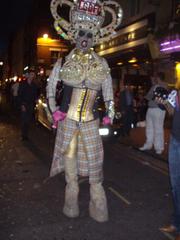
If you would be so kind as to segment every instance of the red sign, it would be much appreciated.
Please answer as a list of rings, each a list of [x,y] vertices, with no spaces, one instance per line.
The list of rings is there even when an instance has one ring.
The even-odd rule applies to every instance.
[[[85,11],[85,12],[90,14],[92,15],[96,15],[96,16],[100,14],[101,8],[97,3],[96,0],[81,0],[79,4],[79,8],[81,11]]]

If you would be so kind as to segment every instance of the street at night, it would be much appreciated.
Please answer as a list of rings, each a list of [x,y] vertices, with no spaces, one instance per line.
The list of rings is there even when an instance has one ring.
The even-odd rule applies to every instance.
[[[64,173],[53,178],[49,179],[49,170],[52,157],[54,142],[54,134],[50,131],[41,126],[33,125],[29,142],[22,142],[20,138],[20,133],[18,115],[14,116],[14,114],[9,108],[8,112],[1,112],[0,138],[1,180],[0,194],[1,210],[0,222],[1,228],[1,240],[11,239],[18,240],[90,240],[98,240],[137,239],[158,240],[173,239],[173,235],[169,234],[165,235],[159,229],[162,225],[168,223],[171,216],[172,207],[168,174],[167,163],[140,152],[130,146],[122,145],[118,139],[104,142],[105,155],[104,174],[104,185],[108,200],[109,215],[109,221],[106,223],[98,223],[91,219],[88,212],[89,192],[88,178],[79,178],[80,190],[80,216],[74,219],[70,219],[63,215],[62,210],[64,199],[64,192],[65,186]]]
[[[1,32],[0,45],[0,240],[180,240],[180,0],[14,0],[1,2],[0,25]]]

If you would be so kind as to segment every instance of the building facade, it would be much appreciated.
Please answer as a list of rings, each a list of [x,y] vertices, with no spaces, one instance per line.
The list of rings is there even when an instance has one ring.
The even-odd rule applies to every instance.
[[[122,23],[113,39],[96,47],[96,50],[99,54],[107,59],[112,70],[112,76],[118,88],[120,81],[129,82],[136,86],[143,85],[148,89],[150,82],[150,77],[159,71],[164,71],[166,75],[166,82],[173,84],[175,81],[175,73],[176,65],[179,61],[179,48],[175,48],[176,51],[162,51],[162,43],[179,39],[179,25],[180,7],[179,0],[118,0],[123,8],[124,15]],[[34,3],[31,17],[25,26],[17,32],[12,41],[8,67],[9,78],[15,75],[22,75],[26,67],[35,66],[38,72],[48,75],[57,57],[66,55],[68,51],[69,47],[65,41],[59,39],[53,27],[53,20],[49,8],[49,0],[44,0],[42,5],[42,1],[38,0],[34,1]],[[48,38],[42,38],[44,33],[49,34]]]
[[[176,65],[175,61],[178,61],[178,58],[174,59],[172,58],[172,54],[168,55],[161,51],[161,44],[167,39],[172,38],[172,40],[179,38],[178,25],[179,27],[179,1],[175,0],[127,0],[121,0],[120,2],[124,12],[124,16],[123,21],[116,35],[109,42],[103,43],[96,48],[97,52],[108,60],[112,70],[112,74],[118,85],[119,85],[118,80],[122,80],[126,83],[129,83],[138,87],[144,85],[145,88],[148,88],[150,84],[150,77],[160,71],[164,72],[166,76],[166,80],[169,84],[173,84],[176,81],[175,76]],[[179,50],[177,47],[177,53]]]

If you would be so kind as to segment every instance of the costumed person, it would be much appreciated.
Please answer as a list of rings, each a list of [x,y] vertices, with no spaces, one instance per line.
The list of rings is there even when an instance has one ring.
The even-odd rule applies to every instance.
[[[101,90],[106,107],[106,115],[102,121],[106,124],[111,124],[114,116],[114,106],[112,81],[108,65],[105,59],[99,56],[93,51],[92,46],[102,41],[107,40],[115,33],[114,29],[120,24],[122,17],[122,10],[118,3],[111,1],[82,0],[73,2],[68,0],[52,0],[51,5],[51,10],[52,14],[55,19],[55,27],[58,33],[63,37],[74,42],[76,46],[69,54],[66,58],[63,65],[61,58],[57,61],[50,75],[49,82],[47,88],[47,95],[54,120],[54,127],[58,124],[55,146],[52,164],[49,176],[53,176],[65,170],[66,187],[65,190],[65,201],[63,209],[63,213],[67,216],[73,218],[79,215],[78,197],[79,191],[78,176],[89,176],[90,194],[89,212],[91,217],[100,223],[108,220],[108,212],[106,196],[102,185],[103,179],[103,147],[101,138],[99,134],[99,123],[96,100]],[[63,97],[60,105],[57,109],[55,102],[55,98],[56,86],[58,81],[63,82]],[[56,12],[59,6],[68,5],[70,8],[70,23],[63,18]],[[112,23],[102,28],[105,18],[105,12],[112,14]],[[110,7],[114,7],[117,11],[118,15],[115,14],[117,12]]]

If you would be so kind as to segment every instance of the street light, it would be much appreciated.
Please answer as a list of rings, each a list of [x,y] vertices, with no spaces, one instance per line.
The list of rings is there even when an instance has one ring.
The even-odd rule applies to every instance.
[[[49,35],[48,37],[48,34],[45,33],[44,35],[43,33],[43,37],[44,39],[48,39]]]

